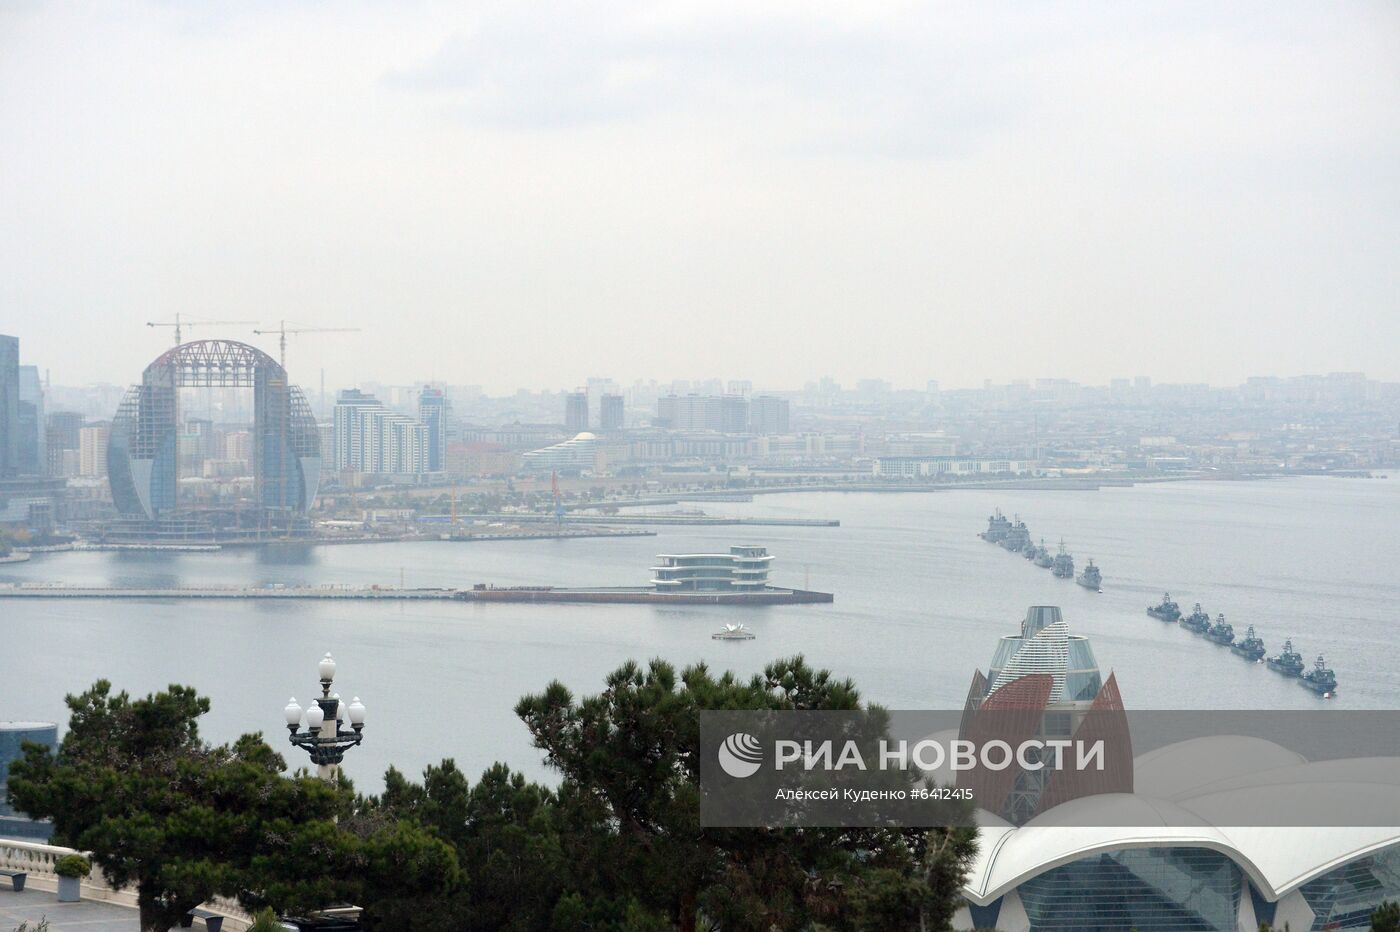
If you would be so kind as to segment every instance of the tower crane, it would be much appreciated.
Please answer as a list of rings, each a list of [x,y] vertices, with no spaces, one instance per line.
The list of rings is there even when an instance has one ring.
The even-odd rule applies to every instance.
[[[180,314],[176,313],[174,321],[164,322],[147,322],[147,327],[174,327],[175,345],[180,345],[182,341],[182,328],[199,327],[214,325],[255,325],[260,321],[222,321],[200,320],[186,321],[182,320]]]
[[[288,334],[347,332],[358,332],[361,328],[354,327],[346,328],[288,328],[285,320],[279,322],[279,327],[275,330],[260,330],[256,329],[252,332],[260,335],[279,334],[279,361],[285,370],[286,340]]]

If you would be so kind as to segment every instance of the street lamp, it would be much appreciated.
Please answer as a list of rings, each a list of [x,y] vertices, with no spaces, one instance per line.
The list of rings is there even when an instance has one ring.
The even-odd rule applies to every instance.
[[[290,743],[308,752],[311,760],[318,768],[318,777],[333,782],[338,774],[338,766],[349,748],[361,743],[365,717],[365,707],[356,696],[347,707],[338,693],[332,695],[330,691],[337,665],[328,652],[317,665],[322,695],[305,710],[292,698],[284,709],[285,721],[290,734]],[[304,715],[306,731],[298,731]],[[340,727],[348,718],[349,730]]]

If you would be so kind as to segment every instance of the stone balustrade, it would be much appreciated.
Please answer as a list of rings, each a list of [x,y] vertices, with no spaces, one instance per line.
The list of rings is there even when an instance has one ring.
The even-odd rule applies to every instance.
[[[56,892],[58,876],[55,872],[55,864],[61,857],[72,854],[90,855],[75,849],[23,840],[0,838],[0,868],[25,871],[28,875],[25,887]],[[81,894],[84,899],[109,902],[135,909],[138,903],[135,890],[128,888],[113,888],[99,869],[95,869],[81,884]],[[252,922],[252,916],[235,901],[217,897],[203,907],[227,916],[224,929],[230,932],[243,932]]]

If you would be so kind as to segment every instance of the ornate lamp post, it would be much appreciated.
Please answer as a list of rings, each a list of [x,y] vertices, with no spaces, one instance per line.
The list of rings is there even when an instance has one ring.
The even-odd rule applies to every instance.
[[[330,692],[337,665],[328,652],[318,666],[322,696],[304,711],[306,731],[299,731],[303,716],[303,708],[292,698],[284,709],[285,721],[290,734],[290,743],[308,752],[311,760],[318,768],[318,775],[321,779],[333,782],[337,777],[339,765],[348,749],[361,743],[366,709],[356,696],[348,706],[340,698],[339,694]],[[340,727],[348,719],[350,729]]]

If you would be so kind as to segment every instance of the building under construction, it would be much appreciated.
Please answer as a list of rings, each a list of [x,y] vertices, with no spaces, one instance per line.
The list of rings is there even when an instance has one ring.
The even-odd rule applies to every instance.
[[[105,539],[168,542],[253,540],[307,535],[311,529],[306,517],[316,497],[321,467],[320,441],[314,416],[300,388],[289,383],[284,367],[266,353],[242,342],[207,340],[179,344],[146,367],[141,383],[128,389],[113,420],[107,455],[108,473],[114,504],[121,519],[100,529]],[[254,490],[251,497],[220,505],[182,505],[179,493],[180,389],[251,388],[253,392],[252,463]]]

